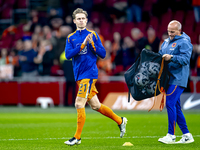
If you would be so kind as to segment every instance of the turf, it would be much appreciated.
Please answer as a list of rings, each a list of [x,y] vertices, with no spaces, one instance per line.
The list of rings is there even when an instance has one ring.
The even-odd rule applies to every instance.
[[[108,150],[112,149],[117,150],[129,149],[140,150],[178,149],[183,150],[200,149],[200,110],[194,111],[184,111],[187,123],[190,131],[194,136],[195,142],[190,144],[168,145],[157,142],[157,139],[167,134],[167,118],[166,109],[162,112],[153,111],[148,113],[147,111],[114,111],[120,116],[124,116],[128,118],[127,132],[124,138],[119,138],[119,129],[115,122],[94,111],[89,108],[86,108],[86,122],[82,134],[82,141],[81,145],[69,147],[63,143],[74,135],[76,128],[76,112],[75,108],[54,107],[54,108],[43,109],[36,107],[6,107],[0,106],[0,150],[53,150],[70,149],[93,150]],[[177,140],[181,139],[181,132],[177,126],[176,130]],[[129,147],[121,146],[126,142],[130,142],[134,145]]]

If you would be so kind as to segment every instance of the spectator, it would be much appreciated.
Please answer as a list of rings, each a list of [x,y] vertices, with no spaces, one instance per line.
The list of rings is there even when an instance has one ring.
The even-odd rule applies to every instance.
[[[127,15],[127,21],[130,22],[137,22],[137,23],[142,21],[142,8],[144,4],[144,0],[128,0],[128,4]]]
[[[70,26],[72,29],[72,31],[75,31],[76,29],[76,27],[74,23],[73,24],[73,20],[71,16],[69,15],[65,17],[64,24],[62,25],[66,26]]]
[[[12,55],[16,55],[14,57],[16,60],[16,64],[14,66],[14,76],[21,76],[21,68],[19,64],[19,55],[18,57],[19,52],[23,50],[24,49],[23,45],[23,41],[21,39],[17,40],[17,41],[15,45],[15,49],[14,47],[13,52],[14,54]]]
[[[127,36],[127,37],[124,38],[124,43],[123,41],[122,49],[119,51],[118,52],[115,58],[115,64],[118,65],[123,65],[125,69],[131,66],[135,61],[135,43],[131,38]]]
[[[114,40],[112,44],[111,60],[113,62],[114,61],[116,56],[118,52],[118,51],[122,49],[122,45],[123,41],[121,38],[121,36],[119,32],[115,32],[113,35],[113,40]]]
[[[46,76],[50,76],[51,72],[51,68],[53,65],[54,54],[52,50],[52,45],[49,40],[44,40],[40,42],[39,51],[37,57],[34,58],[34,63],[39,64],[38,69],[39,75]]]
[[[44,39],[49,40],[47,39],[51,39],[52,35],[51,32],[51,28],[47,25],[45,25],[42,29]]]
[[[0,52],[1,52],[0,55],[1,53],[0,58],[0,65],[4,65],[9,64],[9,61],[8,52],[6,48],[3,48]]]
[[[195,19],[197,23],[200,22],[200,1],[198,0],[192,0],[192,7],[193,5]]]
[[[198,54],[197,61],[197,76],[200,76],[200,46],[197,46],[197,56]]]
[[[60,66],[58,59],[54,59],[53,62],[53,66],[51,68],[51,76],[63,76],[64,74],[64,72]]]
[[[72,28],[69,26],[61,26],[59,29],[59,31],[60,35],[56,37],[57,41],[54,49],[55,57],[55,59],[59,60],[61,54],[64,50],[65,49],[66,39],[69,34],[70,33],[72,32]]]
[[[104,37],[101,35],[99,27],[95,26],[94,29],[95,33],[96,31],[99,36],[103,46],[104,46]]]
[[[64,50],[60,57],[60,63],[62,64],[62,68],[64,72],[64,74],[66,81],[65,96],[65,100],[64,105],[66,106],[70,106],[74,105],[75,101],[76,91],[76,83],[74,77],[72,62],[71,58],[70,60],[67,60],[65,57],[65,52]],[[71,92],[72,96],[72,103],[69,102],[69,96]]]
[[[147,31],[147,36],[148,42],[146,46],[145,47],[145,48],[155,52],[157,53],[159,50],[159,46],[160,40],[156,35],[156,34],[155,30],[151,27],[149,27]]]
[[[101,73],[103,73],[104,71],[105,75],[107,74],[110,74],[112,70],[113,66],[112,65],[110,53],[110,50],[109,50],[111,46],[111,42],[106,41],[105,44],[106,53],[106,57],[104,59],[98,58],[97,65]]]
[[[144,47],[145,49],[145,47],[148,43],[147,38],[146,40],[146,36],[145,38],[142,32],[141,32],[139,28],[133,28],[131,31],[131,36],[133,40],[135,43],[135,50],[136,58],[139,53],[140,55],[140,51],[141,52]]]
[[[39,40],[39,35],[35,33],[33,34],[32,35],[32,48],[35,50],[37,50],[39,44],[40,38]]]
[[[35,64],[33,60],[35,59],[33,58],[37,56],[37,52],[35,52],[32,48],[32,44],[31,40],[28,40],[28,39],[24,41],[24,50],[20,51],[19,54],[19,63],[21,67],[22,75],[23,78],[26,78],[36,76],[38,75],[37,69],[37,65]]]
[[[56,11],[56,15],[60,16],[58,17],[63,17],[63,11],[61,7],[61,1],[59,0],[48,0],[48,13],[50,13],[50,11],[54,10],[52,11]]]
[[[198,52],[198,46],[196,43],[194,46],[193,44],[192,56],[191,54],[190,65],[190,70],[191,76],[197,76],[197,70],[195,70],[199,67],[200,69],[200,61],[198,64],[197,61],[198,55],[197,50]]]
[[[14,76],[21,76],[21,69],[19,65],[19,58],[15,50],[11,50],[9,57],[9,62],[12,63],[12,64],[14,68]]]
[[[161,48],[161,46],[164,41],[164,40],[168,38],[168,33],[166,32],[164,32],[161,38],[159,45],[159,51]]]

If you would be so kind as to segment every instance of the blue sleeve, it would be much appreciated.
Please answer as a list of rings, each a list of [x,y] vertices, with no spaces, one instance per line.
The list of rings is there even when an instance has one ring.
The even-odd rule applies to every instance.
[[[94,43],[90,43],[90,46],[91,48],[99,57],[104,58],[105,58],[106,54],[106,51],[102,44],[100,39],[97,33],[96,32],[97,39],[94,35],[93,38]]]
[[[65,48],[65,55],[66,59],[70,59],[78,54],[81,50],[81,46],[79,46],[75,48],[74,49],[71,43],[70,44],[70,40],[71,39],[67,38]]]
[[[191,43],[187,42],[183,42],[182,44],[181,42],[180,49],[180,54],[176,55],[173,55],[173,58],[172,58],[170,63],[168,64],[170,68],[171,64],[173,67],[180,67],[180,65],[182,66],[186,65],[190,63],[190,59],[192,52],[193,47]]]
[[[166,41],[164,41],[161,46],[161,50],[160,48],[159,52],[162,56],[163,55],[162,48],[165,42]]]
[[[27,57],[27,62],[32,63],[34,62],[34,58],[37,57],[37,51],[36,53],[33,49],[32,51],[33,51],[30,56],[31,57]]]

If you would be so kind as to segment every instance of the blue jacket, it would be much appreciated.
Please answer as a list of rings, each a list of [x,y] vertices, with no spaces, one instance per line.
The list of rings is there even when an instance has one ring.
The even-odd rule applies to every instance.
[[[170,77],[169,84],[174,85],[182,86],[183,87],[187,87],[187,85],[190,69],[189,70],[190,62],[190,58],[192,53],[193,47],[189,36],[183,32],[180,36],[175,36],[173,40],[170,40],[170,38],[166,39],[163,43],[159,52],[161,55],[168,54],[173,55],[173,57],[169,63],[168,66],[168,70],[170,74]]]
[[[65,57],[68,59],[72,59],[73,68],[75,80],[76,81],[83,79],[97,79],[98,77],[98,69],[96,64],[97,58],[98,56],[102,58],[105,58],[106,54],[106,51],[102,44],[100,39],[97,33],[93,31],[87,30],[89,29],[85,29],[83,30],[77,30],[73,33],[68,36],[66,41],[65,52]],[[93,39],[94,43],[90,43],[88,42],[86,46],[84,48],[81,46],[84,40],[88,34],[93,33]]]
[[[27,60],[25,61],[20,61],[19,59],[19,63],[21,67],[22,72],[31,72],[37,70],[37,67],[38,65],[34,63],[33,59],[37,56],[37,52],[36,52],[32,49],[28,51],[20,51],[18,55],[21,56],[19,55],[27,57]]]

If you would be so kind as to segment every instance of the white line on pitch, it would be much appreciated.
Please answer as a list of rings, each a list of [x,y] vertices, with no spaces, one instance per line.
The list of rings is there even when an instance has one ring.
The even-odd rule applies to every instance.
[[[67,139],[65,140],[72,138],[70,137],[63,137],[61,138],[35,138],[21,139],[0,139],[0,141],[24,141],[28,140],[26,141],[31,140],[29,141],[34,140],[54,140],[63,139]],[[84,137],[81,139],[118,139],[121,137]],[[122,137],[125,138],[159,138],[162,136],[134,136],[132,137]],[[193,135],[193,137],[200,137],[200,135]],[[175,136],[178,137],[182,137],[180,136]]]

